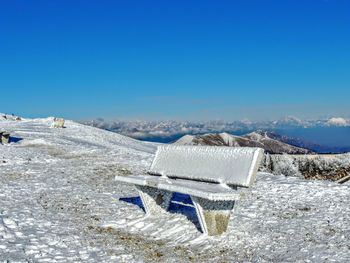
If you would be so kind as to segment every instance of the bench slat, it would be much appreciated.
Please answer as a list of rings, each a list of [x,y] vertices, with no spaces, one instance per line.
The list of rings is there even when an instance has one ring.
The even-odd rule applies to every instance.
[[[172,177],[213,182],[248,187],[254,182],[257,170],[261,159],[263,155],[263,149],[247,147],[231,147],[199,146],[189,146],[163,145],[158,147],[157,152],[149,172],[152,174],[163,175],[168,177]]]
[[[149,175],[133,175],[131,176],[116,176],[114,180],[138,185],[154,187],[158,189],[165,190],[172,192],[177,192],[203,198],[214,201],[236,200],[239,199],[239,192],[224,185],[202,182],[185,180],[183,179],[172,179]]]

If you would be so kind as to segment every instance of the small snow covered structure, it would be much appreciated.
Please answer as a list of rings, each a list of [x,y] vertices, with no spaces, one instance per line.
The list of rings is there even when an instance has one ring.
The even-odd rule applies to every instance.
[[[53,123],[52,127],[53,126],[55,128],[64,128],[65,120],[62,118],[54,118]]]
[[[1,131],[0,132],[0,143],[3,144],[8,144],[9,142],[10,137],[10,133],[9,132]]]
[[[257,171],[264,152],[262,148],[236,147],[190,146],[163,145],[158,147],[156,154],[150,169],[147,175],[121,176],[116,176],[115,180],[135,184],[138,190],[145,209],[148,215],[157,215],[164,210],[167,210],[171,201],[174,192],[190,195],[196,211],[203,233],[210,235],[219,235],[226,231],[229,220],[231,210],[233,209],[235,201],[239,198],[238,187],[249,187],[254,183]]]

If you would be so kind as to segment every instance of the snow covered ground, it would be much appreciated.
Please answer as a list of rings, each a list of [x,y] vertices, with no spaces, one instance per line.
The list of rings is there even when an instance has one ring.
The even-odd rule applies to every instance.
[[[198,224],[192,207],[180,206],[175,202],[171,206],[171,212],[155,218],[145,217],[134,187],[114,181],[115,175],[144,173],[150,165],[156,148],[156,144],[137,141],[117,134],[67,121],[65,129],[51,129],[52,118],[16,121],[0,119],[0,128],[11,132],[17,142],[0,146],[0,261],[9,262],[195,262],[350,262],[350,186],[323,181],[308,181],[296,178],[259,173],[255,186],[241,193],[241,198],[231,216],[228,233],[218,237],[207,237],[198,232]],[[178,196],[179,200],[186,201],[185,197]]]

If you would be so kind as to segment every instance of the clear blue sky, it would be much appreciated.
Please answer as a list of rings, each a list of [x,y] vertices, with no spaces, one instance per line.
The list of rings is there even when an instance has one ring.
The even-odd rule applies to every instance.
[[[0,111],[30,117],[55,115],[75,119],[87,119],[96,117],[117,118],[174,119],[216,119],[233,120],[245,118],[256,119],[275,119],[289,114],[304,118],[314,118],[324,116],[337,116],[350,117],[350,0],[285,0],[267,1],[263,0],[197,1],[186,0],[162,1],[134,1],[130,0],[100,1],[51,0],[33,1],[0,0]]]

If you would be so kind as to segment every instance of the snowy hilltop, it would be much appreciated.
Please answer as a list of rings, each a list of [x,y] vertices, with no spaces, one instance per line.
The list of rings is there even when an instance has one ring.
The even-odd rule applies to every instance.
[[[273,175],[268,173],[259,173],[256,184],[250,189],[243,191],[231,216],[227,234],[215,237],[207,237],[201,234],[192,207],[173,202],[169,213],[158,217],[145,217],[141,209],[137,191],[133,186],[114,181],[115,175],[142,174],[147,172],[158,144],[139,141],[114,133],[69,121],[65,122],[65,128],[57,129],[52,127],[53,118],[39,119],[2,118],[0,122],[0,129],[11,132],[12,143],[0,146],[0,261],[7,262],[218,262],[350,262],[350,208],[348,204],[350,197],[350,186],[327,181],[310,181],[299,178]]]
[[[253,132],[243,136],[239,136],[233,135],[226,133],[214,134],[192,135],[185,135],[175,142],[175,144],[182,145],[200,145],[231,146],[238,147],[236,146],[247,147],[258,147],[263,148],[266,152],[276,154],[288,153],[289,154],[304,154],[313,153],[309,150],[298,147],[270,138],[266,132]]]

